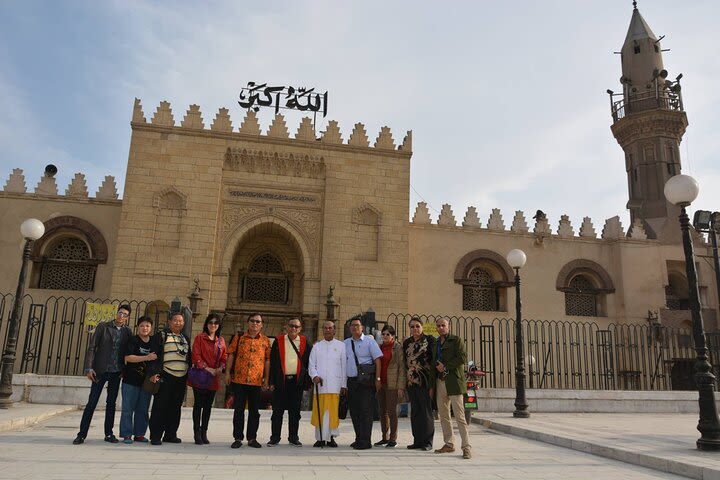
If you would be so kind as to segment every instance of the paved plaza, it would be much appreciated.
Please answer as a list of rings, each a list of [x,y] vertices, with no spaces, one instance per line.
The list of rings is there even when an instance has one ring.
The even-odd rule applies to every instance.
[[[179,434],[185,441],[179,445],[151,446],[147,444],[109,444],[102,441],[102,412],[98,410],[85,445],[75,446],[71,443],[78,429],[81,412],[77,410],[57,414],[32,425],[23,426],[0,433],[0,478],[7,480],[40,478],[77,480],[90,479],[113,479],[132,480],[144,478],[193,479],[204,480],[237,478],[288,479],[400,479],[404,480],[441,478],[494,479],[669,479],[682,477],[488,429],[476,422],[471,426],[472,460],[463,460],[459,453],[440,455],[429,452],[410,451],[405,448],[411,438],[409,420],[400,418],[400,436],[396,449],[376,448],[366,451],[353,451],[348,445],[353,439],[350,420],[343,421],[337,449],[311,448],[314,436],[306,411],[301,422],[300,438],[305,444],[302,448],[292,447],[285,442],[274,448],[251,449],[245,445],[239,450],[230,450],[232,411],[218,409],[213,412],[209,434],[211,446],[192,445],[191,409],[183,409],[183,418]],[[262,411],[259,440],[265,445],[270,429],[270,411]],[[38,406],[20,404],[12,409],[0,412],[0,422],[12,415],[18,416],[23,408],[33,408],[37,414]],[[436,426],[436,447],[442,446],[439,422]],[[379,439],[379,425],[376,421],[373,440]],[[44,406],[48,412],[58,412],[58,407]]]

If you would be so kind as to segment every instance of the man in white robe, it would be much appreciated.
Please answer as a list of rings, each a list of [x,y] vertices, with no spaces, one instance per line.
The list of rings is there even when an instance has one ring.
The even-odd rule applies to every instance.
[[[325,321],[323,327],[323,340],[318,341],[312,348],[309,359],[308,371],[314,385],[314,391],[320,394],[313,399],[311,423],[315,428],[316,441],[313,447],[337,447],[335,439],[339,434],[339,421],[338,412],[340,395],[346,393],[347,387],[345,344],[335,338],[335,324],[331,321]],[[318,418],[318,402],[321,415]]]

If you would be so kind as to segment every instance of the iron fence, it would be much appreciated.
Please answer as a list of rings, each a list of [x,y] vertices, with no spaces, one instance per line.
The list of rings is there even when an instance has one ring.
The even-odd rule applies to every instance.
[[[654,324],[610,324],[602,326],[594,322],[523,320],[527,388],[604,390],[609,389],[646,390],[695,389],[692,377],[695,354],[691,331]],[[392,314],[387,317],[387,323],[394,326],[400,339],[409,336],[408,321],[415,315],[425,322],[432,322],[441,317],[450,320],[451,332],[464,339],[470,359],[487,375],[480,380],[483,387],[496,388],[513,388],[515,380],[515,321],[511,318],[496,318],[488,322],[476,317],[429,315]],[[720,360],[720,333],[707,334],[711,361],[717,375]]]
[[[156,326],[160,315],[159,311],[148,311],[149,302],[141,300],[131,300],[53,296],[43,301],[35,302],[30,294],[23,296],[15,373],[29,373],[63,375],[82,375],[85,355],[92,329],[84,323],[85,312],[87,303],[120,304],[130,305],[132,312],[127,324],[134,330],[139,317],[148,314],[154,318]],[[14,294],[0,294],[0,337],[6,345],[9,324]]]

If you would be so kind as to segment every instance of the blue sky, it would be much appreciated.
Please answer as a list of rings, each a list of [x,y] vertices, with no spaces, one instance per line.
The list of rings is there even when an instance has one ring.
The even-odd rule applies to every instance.
[[[59,166],[58,185],[63,192],[75,172],[84,172],[92,195],[107,174],[117,177],[121,193],[127,158],[133,98],[140,97],[148,121],[162,99],[170,102],[178,125],[190,104],[199,104],[207,128],[220,107],[228,107],[236,130],[245,114],[237,104],[238,91],[249,82],[312,87],[329,93],[329,114],[316,128],[323,131],[328,120],[337,120],[346,141],[356,121],[364,123],[372,142],[382,126],[390,126],[397,144],[408,130],[413,130],[411,216],[416,202],[425,199],[435,220],[443,203],[450,203],[459,223],[470,205],[475,206],[484,226],[492,208],[500,208],[508,229],[515,210],[524,210],[528,219],[537,208],[547,212],[554,229],[561,214],[568,214],[577,232],[584,216],[591,216],[599,233],[605,219],[619,214],[627,230],[627,194],[623,155],[611,133],[607,88],[619,91],[620,58],[612,53],[622,46],[632,12],[631,0],[472,2],[365,1],[247,2],[34,1],[0,2],[0,105],[0,175],[3,185],[14,167],[24,168],[28,189],[33,190],[48,162]],[[696,176],[702,187],[695,207],[720,211],[718,127],[720,62],[715,45],[720,2],[710,0],[689,2],[640,0],[638,7],[656,35],[663,35],[664,61],[671,78],[683,72],[683,94],[690,125],[681,146],[683,172]],[[302,115],[290,111],[285,118],[293,135]],[[264,132],[271,120],[269,112],[260,116]]]

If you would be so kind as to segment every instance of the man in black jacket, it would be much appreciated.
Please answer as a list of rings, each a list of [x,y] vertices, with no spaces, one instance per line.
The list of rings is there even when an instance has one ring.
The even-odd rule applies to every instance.
[[[98,324],[93,335],[90,339],[85,359],[84,372],[92,382],[89,397],[83,413],[79,431],[73,442],[74,445],[82,444],[87,436],[93,415],[103,389],[108,383],[104,429],[105,441],[111,443],[115,443],[119,441],[113,433],[116,403],[121,377],[121,373],[124,363],[122,359],[122,353],[132,333],[126,324],[128,320],[131,310],[129,305],[119,305],[115,320]]]
[[[306,337],[300,334],[302,323],[298,318],[290,318],[287,323],[287,334],[277,336],[272,346],[270,356],[270,387],[273,391],[273,411],[271,419],[271,436],[267,446],[276,446],[280,440],[284,411],[288,410],[289,420],[289,433],[288,440],[290,444],[298,447],[302,446],[298,436],[301,403],[303,391],[310,386],[307,370],[311,347]]]

